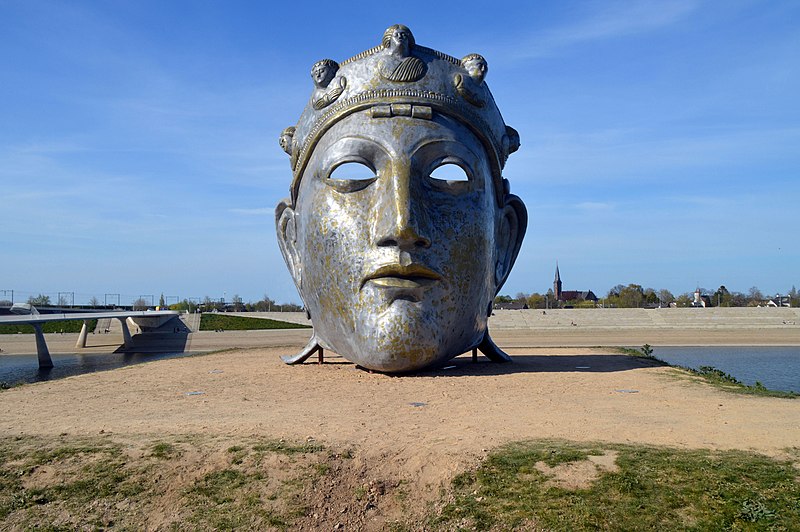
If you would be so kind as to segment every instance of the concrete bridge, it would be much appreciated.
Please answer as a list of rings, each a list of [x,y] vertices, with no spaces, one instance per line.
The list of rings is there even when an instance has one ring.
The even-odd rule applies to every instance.
[[[120,321],[123,335],[123,342],[126,349],[130,348],[133,342],[128,324],[128,319],[142,330],[157,328],[180,314],[176,311],[114,311],[110,312],[100,312],[49,314],[33,314],[0,316],[0,324],[27,324],[33,326],[36,340],[39,368],[52,368],[53,364],[42,329],[43,323],[58,321],[83,320],[83,324],[76,343],[76,348],[82,348],[86,347],[89,320],[96,319],[116,319]]]

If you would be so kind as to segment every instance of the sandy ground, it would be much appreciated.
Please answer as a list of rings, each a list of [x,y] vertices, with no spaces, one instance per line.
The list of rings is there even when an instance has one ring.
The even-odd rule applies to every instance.
[[[510,364],[492,364],[482,357],[474,364],[468,356],[456,357],[450,367],[411,376],[395,377],[367,372],[330,353],[324,365],[285,366],[278,357],[302,346],[309,331],[286,331],[272,334],[237,334],[244,346],[248,338],[269,339],[275,347],[250,348],[202,356],[168,360],[18,387],[0,393],[0,435],[79,435],[105,433],[136,435],[199,433],[233,436],[263,435],[277,438],[312,439],[336,446],[353,446],[365,455],[378,476],[400,478],[431,492],[497,445],[514,440],[541,438],[654,444],[688,448],[748,449],[780,457],[784,449],[800,445],[800,401],[735,395],[695,381],[672,368],[652,366],[648,362],[594,348],[508,348],[515,361]],[[196,335],[210,345],[233,337],[233,333]],[[501,347],[509,340],[497,335]]]

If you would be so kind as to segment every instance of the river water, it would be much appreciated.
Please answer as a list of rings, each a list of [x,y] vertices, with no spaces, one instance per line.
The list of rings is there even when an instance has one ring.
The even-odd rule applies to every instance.
[[[697,369],[701,366],[712,366],[734,377],[745,384],[753,385],[758,381],[768,388],[775,390],[800,392],[800,346],[782,347],[718,347],[655,347],[652,355],[671,364]]]
[[[192,353],[92,353],[90,354],[50,354],[55,367],[48,369],[39,369],[37,355],[20,355],[4,354],[0,355],[0,383],[11,385],[23,382],[34,382],[52,380],[80,374],[109,370],[140,363],[188,356]]]

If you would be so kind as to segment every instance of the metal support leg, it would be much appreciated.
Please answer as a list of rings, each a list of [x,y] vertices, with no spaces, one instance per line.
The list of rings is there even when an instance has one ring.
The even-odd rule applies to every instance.
[[[41,328],[41,324],[32,324],[35,330],[39,368],[53,368],[53,363]]]
[[[127,323],[127,318],[123,317],[122,318],[118,318],[121,323],[122,330],[123,334],[124,346],[127,350],[132,347],[132,340],[130,332]]]
[[[84,320],[76,345],[76,348],[85,348],[86,346],[88,330],[88,320]]]
[[[318,343],[315,336],[313,334],[306,346],[298,353],[292,356],[282,356],[281,358],[286,364],[293,365],[302,363],[316,352],[318,351],[318,361],[322,363],[322,354],[323,348]]]
[[[492,340],[487,330],[482,341],[478,348],[483,354],[493,362],[501,363],[506,362],[510,362],[512,361],[511,357],[500,349]]]
[[[324,349],[321,347],[319,347],[318,352],[318,364],[323,364],[324,362]]]
[[[477,362],[477,351],[478,351],[477,347],[472,349],[472,363]]]

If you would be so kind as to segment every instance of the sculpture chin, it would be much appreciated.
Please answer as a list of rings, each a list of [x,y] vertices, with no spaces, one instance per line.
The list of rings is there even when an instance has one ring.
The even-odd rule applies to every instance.
[[[444,311],[421,302],[399,299],[394,301],[380,313],[362,312],[353,320],[354,330],[352,335],[328,334],[326,328],[315,325],[315,330],[320,343],[362,367],[370,370],[389,373],[409,372],[443,363],[468,350],[480,342],[486,329],[486,320],[465,320],[463,315],[443,317]],[[471,321],[470,326],[464,325]]]

